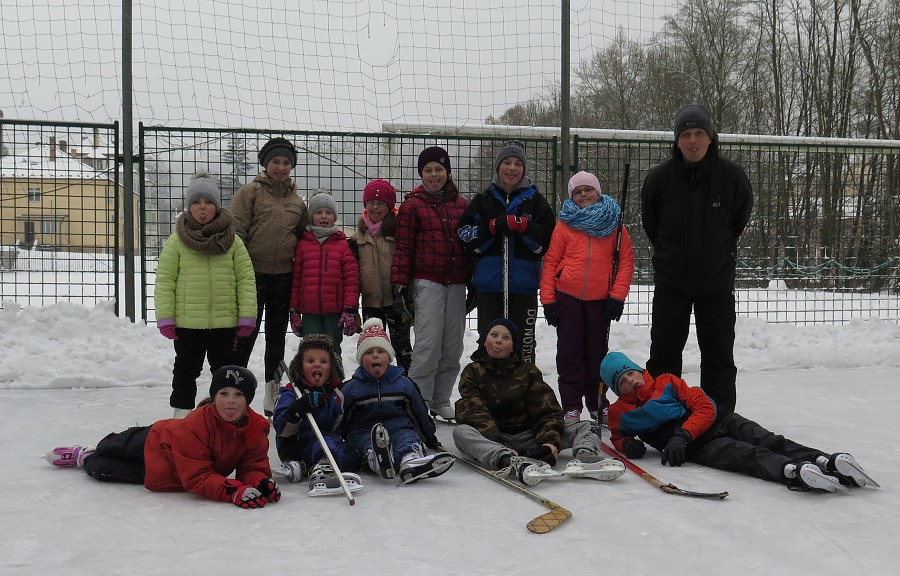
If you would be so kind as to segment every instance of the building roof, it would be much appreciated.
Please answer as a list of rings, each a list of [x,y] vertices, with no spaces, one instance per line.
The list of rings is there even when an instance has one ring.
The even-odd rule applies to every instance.
[[[15,153],[11,155],[0,157],[0,178],[54,179],[71,179],[92,180],[109,179],[109,173],[105,171],[99,171],[59,149],[55,149],[54,160],[50,156],[50,145],[41,143],[31,147],[24,153]]]

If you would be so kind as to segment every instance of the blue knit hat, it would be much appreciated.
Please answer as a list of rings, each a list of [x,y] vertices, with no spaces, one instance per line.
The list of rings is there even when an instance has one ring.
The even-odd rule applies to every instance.
[[[605,384],[618,396],[618,379],[627,371],[632,370],[643,371],[642,368],[631,360],[621,352],[609,352],[605,357],[601,364],[600,371],[600,377]]]
[[[519,352],[521,348],[521,337],[519,329],[513,321],[501,317],[490,322],[486,327],[482,336],[486,338],[486,337],[494,326],[501,325],[508,329],[512,337],[513,347],[513,355]]]

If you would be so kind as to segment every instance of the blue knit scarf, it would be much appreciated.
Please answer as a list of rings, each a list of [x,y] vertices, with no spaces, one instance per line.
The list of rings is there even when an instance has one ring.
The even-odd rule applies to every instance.
[[[571,198],[565,200],[562,209],[559,214],[559,219],[571,227],[584,232],[594,237],[601,238],[608,237],[614,233],[618,223],[620,212],[620,207],[611,197],[603,195],[598,202],[580,209]]]

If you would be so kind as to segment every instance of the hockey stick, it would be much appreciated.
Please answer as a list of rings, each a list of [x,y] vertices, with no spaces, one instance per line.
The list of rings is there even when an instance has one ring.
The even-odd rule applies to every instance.
[[[331,467],[333,472],[338,480],[343,491],[347,497],[350,505],[355,505],[355,499],[350,490],[320,430],[312,414],[307,411],[306,416],[309,423],[316,436],[319,443]],[[300,391],[295,386],[293,389],[296,397],[299,399],[301,395]],[[287,373],[286,365],[282,362],[283,368],[283,372]]]
[[[548,508],[549,511],[533,519],[526,524],[526,528],[533,533],[543,534],[550,531],[572,517],[571,512],[546,498],[526,488],[497,475],[474,462],[454,452],[448,450],[440,445],[438,448],[449,453],[455,457],[457,462],[461,463],[472,470],[505,486]]]
[[[700,498],[713,499],[723,499],[728,496],[728,491],[718,492],[698,492],[686,490],[678,487],[671,483],[664,483],[635,464],[606,443],[604,442],[600,444],[603,451],[612,456],[619,459],[630,469],[652,485],[666,493]]]

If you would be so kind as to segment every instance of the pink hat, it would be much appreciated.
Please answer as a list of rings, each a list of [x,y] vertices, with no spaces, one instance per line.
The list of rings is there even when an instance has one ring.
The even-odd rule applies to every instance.
[[[363,203],[364,205],[371,200],[380,200],[387,204],[389,209],[393,209],[396,202],[396,189],[391,185],[389,181],[381,179],[374,179],[365,186],[363,196]]]
[[[571,177],[567,187],[569,198],[571,198],[575,189],[580,186],[588,186],[593,187],[602,196],[602,191],[600,183],[598,179],[594,174],[584,171],[580,171]]]
[[[384,349],[389,355],[392,360],[395,356],[395,352],[392,346],[389,338],[383,327],[382,321],[376,317],[372,317],[363,324],[361,332],[358,338],[357,351],[356,356],[357,362],[361,362],[361,358],[368,350],[378,347]]]

